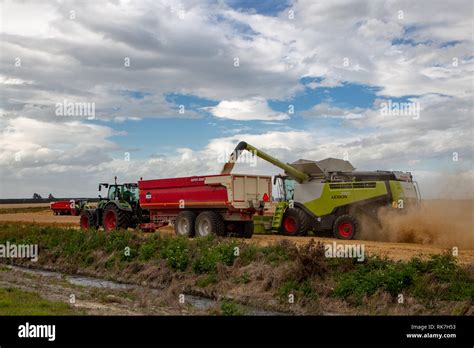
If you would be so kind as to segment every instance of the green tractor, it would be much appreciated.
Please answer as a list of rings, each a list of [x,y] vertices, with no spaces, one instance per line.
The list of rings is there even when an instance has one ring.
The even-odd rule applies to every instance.
[[[134,228],[140,223],[149,221],[149,211],[141,209],[139,202],[138,183],[132,183],[117,184],[117,177],[115,177],[115,184],[99,183],[98,191],[102,191],[103,188],[107,190],[107,197],[102,197],[99,193],[99,200],[96,208],[83,209],[80,215],[80,227],[83,229],[97,229],[102,226],[107,231],[118,229]]]
[[[270,232],[283,234],[288,236],[307,235],[308,231],[319,232],[331,232],[337,239],[354,239],[361,228],[361,218],[368,217],[363,221],[372,222],[379,226],[378,211],[382,206],[391,206],[402,210],[417,205],[420,199],[418,187],[410,172],[386,171],[355,171],[353,166],[347,161],[339,159],[329,158],[321,161],[299,160],[291,164],[286,164],[250,145],[245,142],[240,142],[232,153],[229,161],[225,164],[221,174],[227,174],[231,172],[239,155],[245,150],[283,169],[286,174],[274,176],[274,183],[277,188],[280,198],[275,207],[275,211],[272,216],[262,215],[254,217],[254,233],[265,233]]]

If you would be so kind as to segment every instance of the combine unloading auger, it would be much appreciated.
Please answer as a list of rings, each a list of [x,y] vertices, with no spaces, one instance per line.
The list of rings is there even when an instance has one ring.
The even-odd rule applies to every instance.
[[[298,170],[292,166],[284,163],[266,153],[243,141],[239,143],[231,154],[229,160],[225,164],[222,170],[221,169],[221,174],[229,174],[232,172],[234,165],[238,159],[241,153],[245,150],[250,152],[268,162],[282,169],[291,177],[297,181],[301,183],[306,181],[311,177],[303,172]]]

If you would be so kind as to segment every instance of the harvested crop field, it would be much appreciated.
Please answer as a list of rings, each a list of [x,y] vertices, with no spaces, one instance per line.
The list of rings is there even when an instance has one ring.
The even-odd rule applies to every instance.
[[[77,216],[64,215],[60,216],[53,215],[52,211],[48,209],[38,212],[22,212],[19,208],[18,212],[11,212],[3,214],[0,214],[0,222],[11,222],[32,223],[47,224],[56,225],[60,225],[79,226],[79,217]]]
[[[0,209],[17,208],[21,208],[48,207],[50,206],[50,203],[11,203],[7,204],[0,204]]]

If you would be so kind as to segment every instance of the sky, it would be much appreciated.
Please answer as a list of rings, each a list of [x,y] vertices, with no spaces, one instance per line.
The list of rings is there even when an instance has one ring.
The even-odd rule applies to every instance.
[[[112,182],[115,175],[123,182],[160,178],[219,173],[225,158],[242,139],[288,163],[301,158],[319,160],[329,157],[348,159],[358,170],[399,170],[412,172],[424,198],[474,198],[473,141],[473,24],[474,2],[467,0],[443,1],[249,1],[226,0],[204,1],[99,0],[81,1],[4,1],[0,2],[1,17],[0,36],[0,198],[29,198],[36,192],[46,197],[50,192],[57,197],[96,197],[98,182]],[[273,175],[282,170],[261,161],[236,164],[234,172]]]

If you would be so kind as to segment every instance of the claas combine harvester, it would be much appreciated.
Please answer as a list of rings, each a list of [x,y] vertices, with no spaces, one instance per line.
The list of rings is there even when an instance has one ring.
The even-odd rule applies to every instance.
[[[339,159],[330,158],[320,161],[305,160],[301,159],[291,164],[286,164],[245,142],[240,142],[223,168],[221,174],[226,174],[231,172],[235,163],[242,151],[248,151],[282,169],[286,172],[273,178],[279,192],[280,200],[276,205],[274,214],[270,216],[266,215],[258,215],[254,217],[254,232],[259,233],[269,232],[278,233],[290,236],[305,235],[310,231],[317,232],[331,231],[338,239],[354,239],[359,230],[361,217],[365,216],[375,223],[381,225],[377,217],[379,208],[386,206],[405,209],[416,205],[420,199],[419,191],[416,183],[409,172],[388,171],[355,171],[353,166],[347,161]]]

